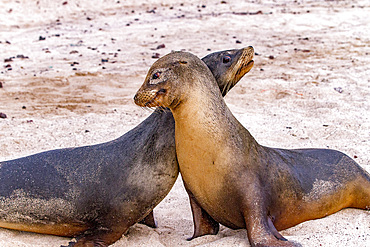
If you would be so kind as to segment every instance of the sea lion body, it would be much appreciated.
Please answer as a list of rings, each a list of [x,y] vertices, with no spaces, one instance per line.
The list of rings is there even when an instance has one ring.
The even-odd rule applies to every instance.
[[[346,207],[370,209],[370,175],[354,161],[343,153],[334,150],[320,149],[300,149],[294,150],[278,149],[261,146],[233,115],[223,100],[211,73],[201,60],[188,53],[175,53],[166,56],[153,64],[144,83],[135,96],[135,104],[146,105],[144,99],[152,106],[164,106],[170,108],[175,119],[175,128],[176,150],[181,174],[190,198],[193,213],[195,229],[193,238],[208,234],[217,234],[218,222],[233,229],[246,228],[249,240],[252,246],[294,246],[277,232],[307,220],[324,217]],[[152,78],[157,71],[162,71],[161,78]],[[155,95],[155,102],[149,95]]]
[[[109,142],[90,146],[52,150],[13,160],[0,162],[0,227],[25,231],[64,236],[80,236],[75,246],[88,246],[93,245],[106,246],[116,241],[127,231],[129,227],[146,217],[143,222],[150,226],[155,226],[152,210],[168,193],[175,182],[179,172],[176,156],[174,134],[175,128],[172,114],[169,110],[157,109],[139,125],[119,138]],[[220,88],[225,94],[248,71],[243,68],[246,62],[243,57],[244,49],[211,53],[205,58],[211,65],[211,70],[217,74]]]
[[[10,161],[0,162],[0,226],[20,230],[64,236],[75,236],[81,234],[87,230],[102,227],[112,228],[117,227],[121,235],[132,225],[144,218],[167,194],[172,187],[178,175],[178,165],[176,159],[174,137],[174,128],[168,127],[174,124],[172,114],[168,112],[157,110],[139,125],[116,140],[101,144],[90,146],[53,150]],[[159,124],[151,124],[154,119]]]

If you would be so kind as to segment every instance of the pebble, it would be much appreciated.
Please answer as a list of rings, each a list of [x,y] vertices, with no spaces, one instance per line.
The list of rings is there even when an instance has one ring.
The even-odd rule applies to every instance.
[[[7,115],[3,113],[0,112],[0,118],[4,118],[3,119],[7,118]]]
[[[29,57],[27,56],[22,55],[24,54],[19,54],[15,57],[17,58],[24,59],[29,59]]]
[[[158,45],[156,49],[161,49],[165,48],[165,44],[162,44]]]
[[[154,53],[152,56],[152,58],[156,59],[160,58],[160,54],[158,53]]]

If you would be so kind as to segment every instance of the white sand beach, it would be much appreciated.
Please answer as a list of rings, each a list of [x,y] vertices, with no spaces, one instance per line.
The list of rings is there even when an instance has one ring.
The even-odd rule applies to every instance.
[[[215,51],[253,46],[256,53],[254,67],[225,98],[227,104],[238,119],[262,145],[285,148],[330,148],[340,150],[354,159],[370,173],[370,2],[364,0],[320,1],[267,1],[208,0],[204,1],[136,0],[105,1],[72,0],[51,1],[45,0],[1,0],[0,5],[0,112],[8,117],[0,119],[0,161],[16,158],[51,149],[95,144],[115,139],[135,127],[152,112],[134,105],[133,96],[142,83],[149,68],[156,59],[174,50],[190,51],[200,57]],[[179,178],[170,194],[153,210],[159,227],[155,229],[136,223],[114,246],[201,246],[205,247],[232,246],[249,246],[246,231],[222,227],[218,235],[201,237],[187,242],[193,231],[192,217],[187,195]],[[308,247],[325,246],[370,247],[370,211],[346,209],[322,219],[308,221],[281,232],[287,239]],[[12,247],[51,246],[67,245],[71,239],[53,236],[0,229],[0,246]]]

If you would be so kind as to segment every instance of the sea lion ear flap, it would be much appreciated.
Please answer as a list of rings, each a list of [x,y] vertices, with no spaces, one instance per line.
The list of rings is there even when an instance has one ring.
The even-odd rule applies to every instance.
[[[182,60],[180,60],[179,63],[182,64],[187,64],[189,62]]]

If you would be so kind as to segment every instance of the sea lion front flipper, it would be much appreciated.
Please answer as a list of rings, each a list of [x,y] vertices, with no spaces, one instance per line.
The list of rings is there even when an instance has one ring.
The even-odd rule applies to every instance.
[[[242,205],[241,209],[244,217],[248,238],[251,246],[271,246],[292,247],[296,247],[297,245],[287,240],[278,232],[273,224],[271,219],[268,214],[265,203],[263,194],[261,191],[262,186],[258,181],[254,180],[255,181],[250,181],[250,186],[245,187],[245,191],[249,191],[244,196],[242,200]]]
[[[157,228],[157,224],[155,220],[153,211],[151,211],[144,219],[139,222],[141,224],[147,225],[148,226],[152,228]]]
[[[289,241],[281,235],[277,230],[274,225],[270,217],[266,217],[268,218],[268,225],[270,229],[274,235],[278,240],[287,241]]]
[[[187,239],[189,241],[195,238],[206,235],[215,235],[218,233],[219,229],[219,223],[214,220],[198,203],[195,198],[193,194],[187,189],[185,190],[187,191],[189,198],[193,217],[194,229],[194,231],[193,236]]]
[[[86,233],[76,238],[78,242],[72,243],[71,242],[69,246],[78,247],[107,247],[115,242],[121,238],[123,234],[127,231],[127,229],[129,228],[120,226],[118,227],[113,229],[103,228],[98,228],[90,230]]]

